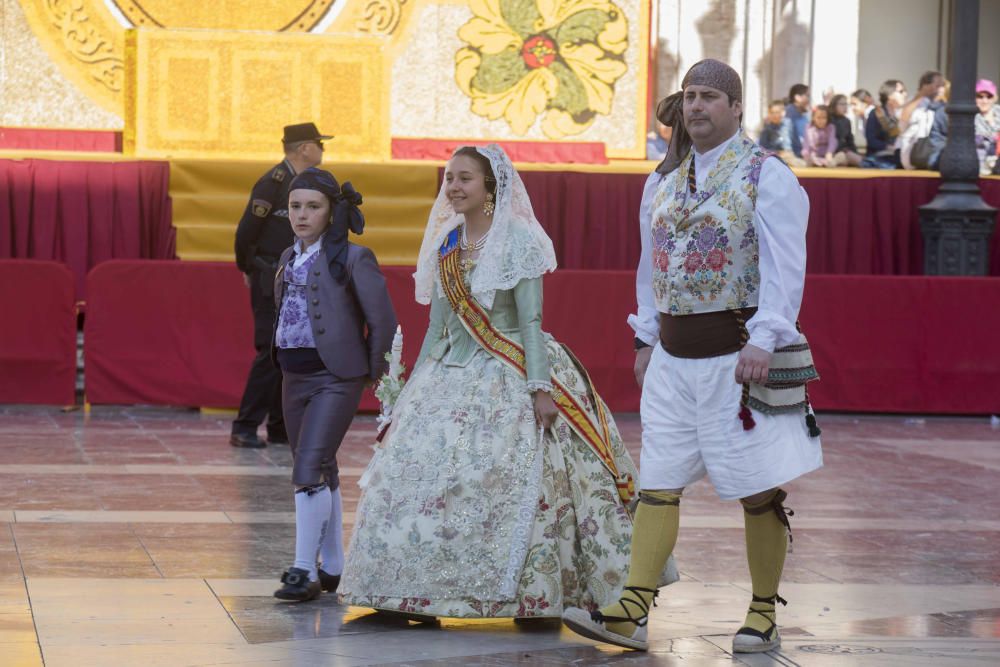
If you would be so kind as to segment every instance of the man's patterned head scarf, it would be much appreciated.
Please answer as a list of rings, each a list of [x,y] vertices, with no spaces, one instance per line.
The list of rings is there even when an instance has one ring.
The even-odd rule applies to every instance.
[[[714,88],[728,95],[731,102],[736,101],[742,102],[743,95],[741,78],[733,68],[723,62],[712,59],[704,59],[693,65],[686,74],[681,85],[681,90],[663,99],[657,106],[656,117],[662,123],[673,128],[673,132],[668,153],[657,168],[657,173],[666,174],[674,170],[687,155],[691,147],[691,140],[683,123],[683,92],[689,85],[701,85]]]

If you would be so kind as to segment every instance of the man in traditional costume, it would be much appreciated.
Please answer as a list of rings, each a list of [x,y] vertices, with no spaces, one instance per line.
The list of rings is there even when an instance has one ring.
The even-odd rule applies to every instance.
[[[647,614],[657,594],[656,578],[676,544],[682,489],[708,474],[721,499],[740,499],[744,509],[747,552],[753,595],[745,621],[733,639],[733,652],[762,652],[781,645],[774,613],[780,578],[790,535],[782,485],[823,465],[818,430],[808,402],[805,383],[816,378],[807,344],[796,326],[805,275],[808,199],[790,168],[758,146],[742,129],[742,85],[739,75],[722,61],[702,60],[687,72],[680,91],[661,102],[656,115],[675,130],[669,152],[648,182],[641,211],[642,252],[637,279],[638,314],[629,318],[637,339],[636,375],[643,387],[641,409],[643,432],[640,479],[641,495],[635,519],[628,581],[620,601],[596,611],[568,608],[563,617],[568,627],[585,636],[632,649],[647,650]]]

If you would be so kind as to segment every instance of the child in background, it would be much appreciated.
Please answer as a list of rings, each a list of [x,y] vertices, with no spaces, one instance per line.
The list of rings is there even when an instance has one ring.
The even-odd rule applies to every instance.
[[[791,140],[792,126],[791,121],[785,117],[785,106],[782,100],[773,100],[768,107],[768,113],[764,120],[763,127],[758,142],[761,147],[776,154],[790,166],[805,166],[804,162],[793,154]]]
[[[838,146],[835,127],[829,121],[829,110],[824,104],[814,108],[810,124],[806,129],[802,142],[802,156],[808,166],[826,167],[835,166],[834,154],[838,152]]]

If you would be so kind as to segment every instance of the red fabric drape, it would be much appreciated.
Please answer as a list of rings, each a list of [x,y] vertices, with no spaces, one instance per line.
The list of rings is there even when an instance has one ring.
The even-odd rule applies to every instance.
[[[30,403],[68,405],[74,403],[76,368],[76,314],[74,300],[74,276],[65,265],[55,262],[28,260],[0,260],[0,314],[4,318],[0,328],[0,403]]]
[[[1000,414],[1000,349],[997,345],[997,333],[1000,329],[1000,281],[995,278],[889,277],[809,275],[800,320],[813,349],[821,381],[811,385],[811,396],[819,408],[853,411],[917,413]]]
[[[558,163],[603,164],[608,163],[604,144],[600,142],[580,142],[498,141],[512,161],[535,163]],[[393,159],[418,160],[448,160],[457,148],[468,145],[488,145],[489,141],[476,141],[393,138],[391,149]]]
[[[164,162],[72,162],[28,159],[24,160],[0,160],[0,258],[27,258],[63,261],[76,276],[77,299],[84,300],[87,272],[102,261],[116,258],[170,259],[175,257],[175,231],[172,226],[171,207],[168,191],[170,166]]]
[[[812,397],[818,409],[833,410],[968,414],[1000,413],[1000,349],[994,343],[1000,327],[1000,310],[988,306],[1000,302],[1000,280],[989,278],[947,278],[809,275],[801,321],[814,350],[822,381],[811,386]],[[226,407],[237,405],[253,353],[248,296],[234,267],[224,264],[172,262],[113,261],[94,269],[90,278],[91,301],[86,324],[87,394],[92,403],[143,403]],[[633,272],[560,271],[545,278],[544,327],[570,347],[587,367],[600,393],[614,410],[637,411],[639,394],[632,376],[632,334],[624,319],[635,309]],[[427,326],[428,309],[413,302],[412,267],[384,267],[388,285],[405,337],[404,360],[411,369]],[[377,407],[369,393],[362,406],[367,410]]]
[[[45,129],[39,128],[20,128],[0,127],[0,149],[73,151],[86,152],[122,152],[122,133],[114,131]]]
[[[249,294],[235,265],[193,262],[113,260],[98,265],[88,276],[88,306],[85,324],[85,387],[88,401],[97,404],[143,404],[222,407],[237,405],[254,352]]]
[[[810,217],[807,238],[808,272],[820,274],[923,275],[923,246],[919,223],[918,207],[933,200],[941,181],[936,177],[875,176],[868,178],[819,178],[802,176],[800,182],[810,197]],[[638,211],[646,175],[565,172],[523,171],[519,172],[530,195],[537,217],[553,240],[561,268],[595,270],[635,270],[640,253]],[[1000,177],[980,180],[984,200],[1000,209]],[[1000,234],[995,234],[991,246],[991,274],[1000,276]]]

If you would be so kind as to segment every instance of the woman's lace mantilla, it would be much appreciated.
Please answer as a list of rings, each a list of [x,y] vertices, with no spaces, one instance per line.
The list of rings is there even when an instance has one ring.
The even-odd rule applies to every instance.
[[[495,291],[511,289],[524,279],[536,278],[556,269],[557,263],[552,243],[534,215],[530,200],[523,183],[503,149],[495,144],[475,149],[489,159],[496,181],[496,205],[489,237],[470,276],[470,290],[478,302],[487,309],[492,308]],[[437,275],[438,251],[448,233],[464,223],[464,215],[455,212],[447,195],[447,183],[443,183],[429,218],[422,243],[415,273],[415,299],[424,305],[430,302]]]

